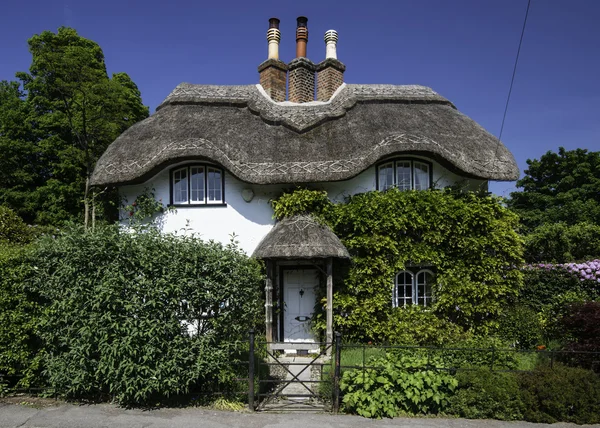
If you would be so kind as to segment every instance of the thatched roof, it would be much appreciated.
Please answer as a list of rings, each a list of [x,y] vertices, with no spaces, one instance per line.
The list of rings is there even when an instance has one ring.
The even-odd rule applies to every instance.
[[[323,258],[331,257],[348,259],[350,256],[347,250],[336,235],[327,227],[319,223],[310,216],[304,215],[284,219],[276,224],[262,240],[253,253],[253,257],[264,259],[300,259]]]
[[[429,156],[451,170],[468,177],[495,180],[514,180],[519,177],[519,171],[513,156],[503,144],[472,120],[458,111],[453,104],[430,89],[422,86],[367,85],[342,85],[330,101],[299,104],[272,102],[259,85],[241,86],[215,86],[180,84],[165,100],[153,115],[128,129],[112,143],[97,163],[92,179],[93,185],[117,185],[143,182],[169,164],[190,159],[201,159],[218,163],[241,180],[254,184],[319,182],[343,180],[353,177],[383,158],[398,154],[419,154]]]

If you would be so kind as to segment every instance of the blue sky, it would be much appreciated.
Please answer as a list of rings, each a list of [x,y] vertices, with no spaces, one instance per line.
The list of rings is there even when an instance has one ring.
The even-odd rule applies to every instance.
[[[152,111],[179,82],[210,84],[253,84],[258,82],[257,67],[267,56],[266,32],[270,16],[281,18],[282,36],[280,54],[283,61],[290,61],[295,55],[295,18],[300,15],[308,16],[309,38],[308,57],[318,63],[325,55],[324,32],[331,28],[339,32],[338,58],[347,65],[345,81],[349,83],[419,84],[431,87],[496,136],[499,132],[525,11],[528,0],[477,0],[315,1],[311,0],[247,1],[131,1],[125,0],[83,1],[31,0],[27,2],[3,2],[0,10],[0,80],[13,80],[15,72],[27,70],[31,61],[26,39],[44,30],[56,31],[60,25],[72,26],[83,36],[98,42],[104,52],[109,73],[127,72],[140,88],[144,102]],[[502,140],[513,153],[522,171],[528,158],[538,158],[548,150],[583,148],[600,151],[600,0],[532,0],[521,56]],[[503,196],[514,189],[514,183],[492,183],[491,190]]]

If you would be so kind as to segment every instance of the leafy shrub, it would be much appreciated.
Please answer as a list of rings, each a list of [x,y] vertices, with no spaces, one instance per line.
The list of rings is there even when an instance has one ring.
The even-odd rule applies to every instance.
[[[509,345],[503,340],[495,337],[474,336],[462,341],[457,342],[446,349],[440,349],[436,352],[443,360],[447,368],[459,369],[470,368],[484,368],[496,370],[513,370],[518,368],[519,364],[519,357],[517,352],[513,349],[509,349]]]
[[[480,369],[472,371],[462,371],[457,373],[458,387],[454,395],[450,397],[446,413],[469,419],[484,419],[517,420],[522,419],[523,407],[517,374],[507,372],[493,372],[488,369]]]
[[[547,264],[535,265],[523,269],[523,286],[519,294],[519,303],[532,309],[536,312],[540,312],[545,308],[556,304],[558,298],[568,292],[574,292],[581,295],[583,300],[589,297],[588,291],[584,284],[578,279],[576,275],[563,268]]]
[[[583,260],[596,257],[600,257],[600,225],[584,222],[573,225],[568,225],[564,222],[542,224],[525,237],[525,258],[527,262],[544,262],[565,263],[574,260]]]
[[[162,200],[157,200],[154,193],[154,189],[145,188],[143,192],[138,195],[134,201],[130,204],[122,207],[122,214],[128,222],[130,226],[137,228],[143,228],[148,225],[152,226],[153,222],[157,220],[157,215],[164,212],[167,208],[163,205]]]
[[[560,421],[565,422],[573,422],[579,424],[591,424],[600,423],[600,379],[598,375],[591,371],[579,368],[568,367],[555,363],[553,367],[545,366],[538,367],[534,372],[522,374],[519,381],[522,392],[522,398],[524,406],[524,419],[533,422],[552,423]]]
[[[438,316],[432,311],[422,307],[414,305],[406,308],[399,308],[393,309],[388,321],[379,327],[381,336],[386,338],[390,344],[407,345],[436,346],[444,346],[464,338],[466,334],[463,329],[459,326]]]
[[[208,385],[226,385],[239,376],[233,361],[244,352],[247,342],[247,331],[261,320],[261,270],[259,264],[234,247],[187,237],[163,235],[151,228],[141,233],[121,232],[116,225],[87,232],[76,229],[54,239],[47,237],[39,242],[28,256],[20,259],[22,269],[24,265],[31,266],[23,279],[28,292],[36,294],[43,304],[38,331],[41,338],[45,379],[61,395],[74,398],[89,398],[109,397],[122,404],[149,404]]]
[[[600,290],[597,280],[585,278],[592,275],[596,276],[596,271],[600,269],[600,262],[593,261],[585,263],[570,263],[558,265],[550,264],[531,265],[523,269],[523,286],[516,304],[530,309],[537,314],[545,341],[562,336],[561,328],[558,324],[559,319],[563,317],[571,304],[600,299]]]
[[[499,331],[500,336],[507,340],[511,341],[519,349],[531,349],[544,342],[543,335],[543,330],[537,314],[534,310],[526,306],[521,305],[518,305],[508,310],[502,317],[500,322]]]
[[[373,358],[367,362],[370,368],[363,370],[344,371],[340,384],[343,395],[344,410],[371,418],[394,417],[403,413],[416,414],[436,413],[442,411],[447,404],[448,400],[458,383],[454,377],[447,372],[435,370],[444,366],[440,361],[431,359],[424,355],[399,355],[390,351],[384,358]]]
[[[329,199],[326,191],[304,189],[300,188],[285,193],[278,198],[271,201],[275,217],[280,220],[286,217],[291,217],[295,215],[312,214],[317,218],[328,222],[332,221],[334,213],[334,206]]]
[[[4,242],[20,244],[30,242],[32,238],[32,234],[29,228],[17,214],[9,208],[0,205],[0,243]]]
[[[560,331],[561,331],[566,342],[563,350],[576,352],[578,353],[564,355],[570,363],[583,367],[594,369],[600,373],[600,302],[588,302],[570,305],[567,310],[565,315],[558,321]],[[595,352],[599,354],[587,354],[587,352]]]
[[[31,275],[32,271],[29,262],[29,249],[14,245],[0,244],[0,373],[7,376],[7,386],[28,388],[35,385],[39,374],[40,352],[40,345],[36,332],[40,315],[40,305],[37,298],[24,287],[25,280]]]

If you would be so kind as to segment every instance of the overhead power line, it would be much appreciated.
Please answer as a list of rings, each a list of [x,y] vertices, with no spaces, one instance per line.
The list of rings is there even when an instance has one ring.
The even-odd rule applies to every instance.
[[[500,130],[498,138],[498,142],[494,159],[494,164],[497,159],[498,150],[501,140],[506,118],[511,96],[512,91],[516,74],[518,63],[526,26],[531,3],[531,0],[528,0],[526,11],[523,24],[516,57],[509,89],[503,116]]]

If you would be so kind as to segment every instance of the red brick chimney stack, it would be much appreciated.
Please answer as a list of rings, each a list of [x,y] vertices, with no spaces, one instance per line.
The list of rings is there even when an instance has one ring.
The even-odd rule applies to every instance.
[[[324,39],[326,44],[326,59],[316,66],[317,74],[317,101],[328,101],[339,87],[343,84],[343,76],[346,66],[337,59],[337,48],[338,35],[335,30],[330,30],[325,33]]]
[[[288,68],[286,64],[279,60],[279,44],[281,36],[279,28],[280,19],[272,18],[269,21],[269,30],[267,31],[268,49],[268,59],[259,65],[258,69],[260,78],[260,84],[273,101],[278,102],[286,101],[286,75]]]
[[[296,58],[288,64],[289,74],[289,101],[299,103],[314,101],[315,81],[315,65],[306,57],[308,37],[307,18],[302,16],[297,18],[296,43]]]

